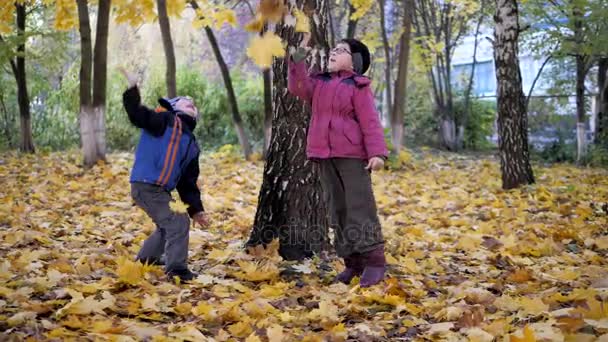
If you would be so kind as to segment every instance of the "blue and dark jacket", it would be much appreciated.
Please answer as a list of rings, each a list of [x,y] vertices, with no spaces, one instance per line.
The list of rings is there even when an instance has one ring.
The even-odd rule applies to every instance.
[[[199,212],[204,211],[197,182],[199,174],[199,166],[198,159],[200,150],[193,133],[197,121],[188,115],[173,111],[156,112],[142,105],[138,87],[132,87],[123,93],[123,104],[133,125],[142,129],[140,139],[135,156],[135,160],[131,174],[130,182],[153,184],[163,187],[167,191],[177,189],[182,201],[188,205],[188,213],[192,216]]]

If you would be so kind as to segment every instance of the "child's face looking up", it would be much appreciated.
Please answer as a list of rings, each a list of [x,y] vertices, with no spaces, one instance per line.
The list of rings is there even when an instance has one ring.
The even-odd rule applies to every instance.
[[[336,72],[344,70],[352,70],[353,68],[352,56],[350,50],[349,45],[345,43],[338,43],[330,52],[328,67],[329,72]]]
[[[193,118],[197,119],[198,115],[198,110],[196,106],[194,104],[193,100],[187,97],[183,97],[178,100],[178,101],[174,106],[174,108],[178,111],[182,112],[193,117]]]

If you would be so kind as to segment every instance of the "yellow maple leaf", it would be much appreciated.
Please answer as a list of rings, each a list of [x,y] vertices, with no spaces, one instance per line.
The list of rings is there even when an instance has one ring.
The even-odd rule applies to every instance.
[[[240,338],[244,338],[248,336],[252,333],[253,330],[251,326],[248,322],[245,322],[241,321],[243,322],[238,322],[229,326],[228,331],[234,336]]]
[[[247,280],[254,282],[258,282],[270,280],[277,278],[279,274],[279,270],[274,263],[264,262],[253,262],[238,260],[237,262],[239,266],[242,271],[235,274],[239,279]]]
[[[119,277],[119,281],[129,285],[136,285],[140,283],[143,279],[145,273],[144,264],[139,262],[130,260],[126,257],[120,257],[117,262],[117,269],[116,273]]]
[[[201,317],[204,319],[209,321],[214,319],[217,317],[215,307],[203,301],[199,301],[196,307],[192,308],[192,313],[197,316]]]
[[[232,10],[224,8],[213,12],[213,18],[215,21],[215,25],[216,29],[220,30],[222,26],[227,23],[233,27],[236,27],[237,23],[237,20],[236,15],[233,10]]]
[[[261,0],[258,8],[258,12],[265,20],[270,21],[275,23],[280,21],[286,13],[286,8],[283,0]]]
[[[262,30],[264,26],[265,22],[261,15],[257,15],[256,18],[245,25],[245,30],[249,32],[256,33],[261,33]]]
[[[247,50],[247,55],[259,66],[264,69],[270,68],[274,57],[285,57],[285,49],[279,37],[268,30],[263,36],[255,36],[252,40]]]
[[[83,315],[88,315],[92,313],[96,313],[103,314],[103,311],[108,308],[113,307],[115,303],[115,298],[108,292],[102,292],[102,300],[96,300],[94,296],[89,296],[85,298],[80,292],[68,289],[68,292],[73,299],[56,313],[57,317],[61,317],[66,314]]]
[[[295,28],[296,32],[301,32],[306,33],[310,32],[310,22],[308,16],[303,12],[298,9],[294,10],[294,15],[296,19],[296,26]]]
[[[510,336],[510,342],[535,342],[537,341],[535,337],[534,330],[527,325],[526,325],[523,330],[523,335],[524,336],[520,337],[514,334]]]
[[[245,342],[262,342],[260,338],[255,333],[251,333],[245,340]]]
[[[274,324],[266,329],[267,335],[269,342],[281,342],[283,341],[285,337],[282,326],[277,324]]]

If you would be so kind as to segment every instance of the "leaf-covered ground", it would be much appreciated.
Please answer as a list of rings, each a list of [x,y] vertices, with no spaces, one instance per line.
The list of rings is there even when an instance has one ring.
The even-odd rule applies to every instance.
[[[264,163],[242,161],[229,147],[201,159],[205,206],[214,221],[209,229],[192,228],[190,240],[190,265],[202,275],[192,284],[176,285],[166,280],[161,268],[131,262],[141,243],[154,226],[144,213],[132,205],[128,176],[132,161],[129,154],[112,155],[107,163],[84,173],[76,153],[28,156],[0,155],[0,327],[0,340],[104,340],[117,341],[150,340],[343,341],[409,340],[490,341],[608,341],[608,171],[570,166],[535,167],[538,184],[517,191],[501,191],[498,164],[492,159],[434,155],[426,150],[413,157],[402,154],[403,167],[374,174],[375,189],[387,245],[389,280],[370,289],[330,283],[343,264],[330,254],[300,264],[281,261],[274,246],[245,253],[241,247],[252,223]],[[183,205],[175,203],[175,210],[183,210]]]

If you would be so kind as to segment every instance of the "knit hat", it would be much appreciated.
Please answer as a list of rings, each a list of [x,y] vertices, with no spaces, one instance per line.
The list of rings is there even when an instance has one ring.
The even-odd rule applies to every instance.
[[[174,105],[183,97],[179,96],[178,97],[172,98],[171,99],[167,98],[159,98],[158,101],[161,107],[168,111],[174,111]]]
[[[345,43],[349,45],[349,46],[353,61],[353,66],[356,73],[363,74],[369,69],[371,58],[370,53],[368,47],[360,41],[355,39],[350,38],[346,38],[341,41]]]

